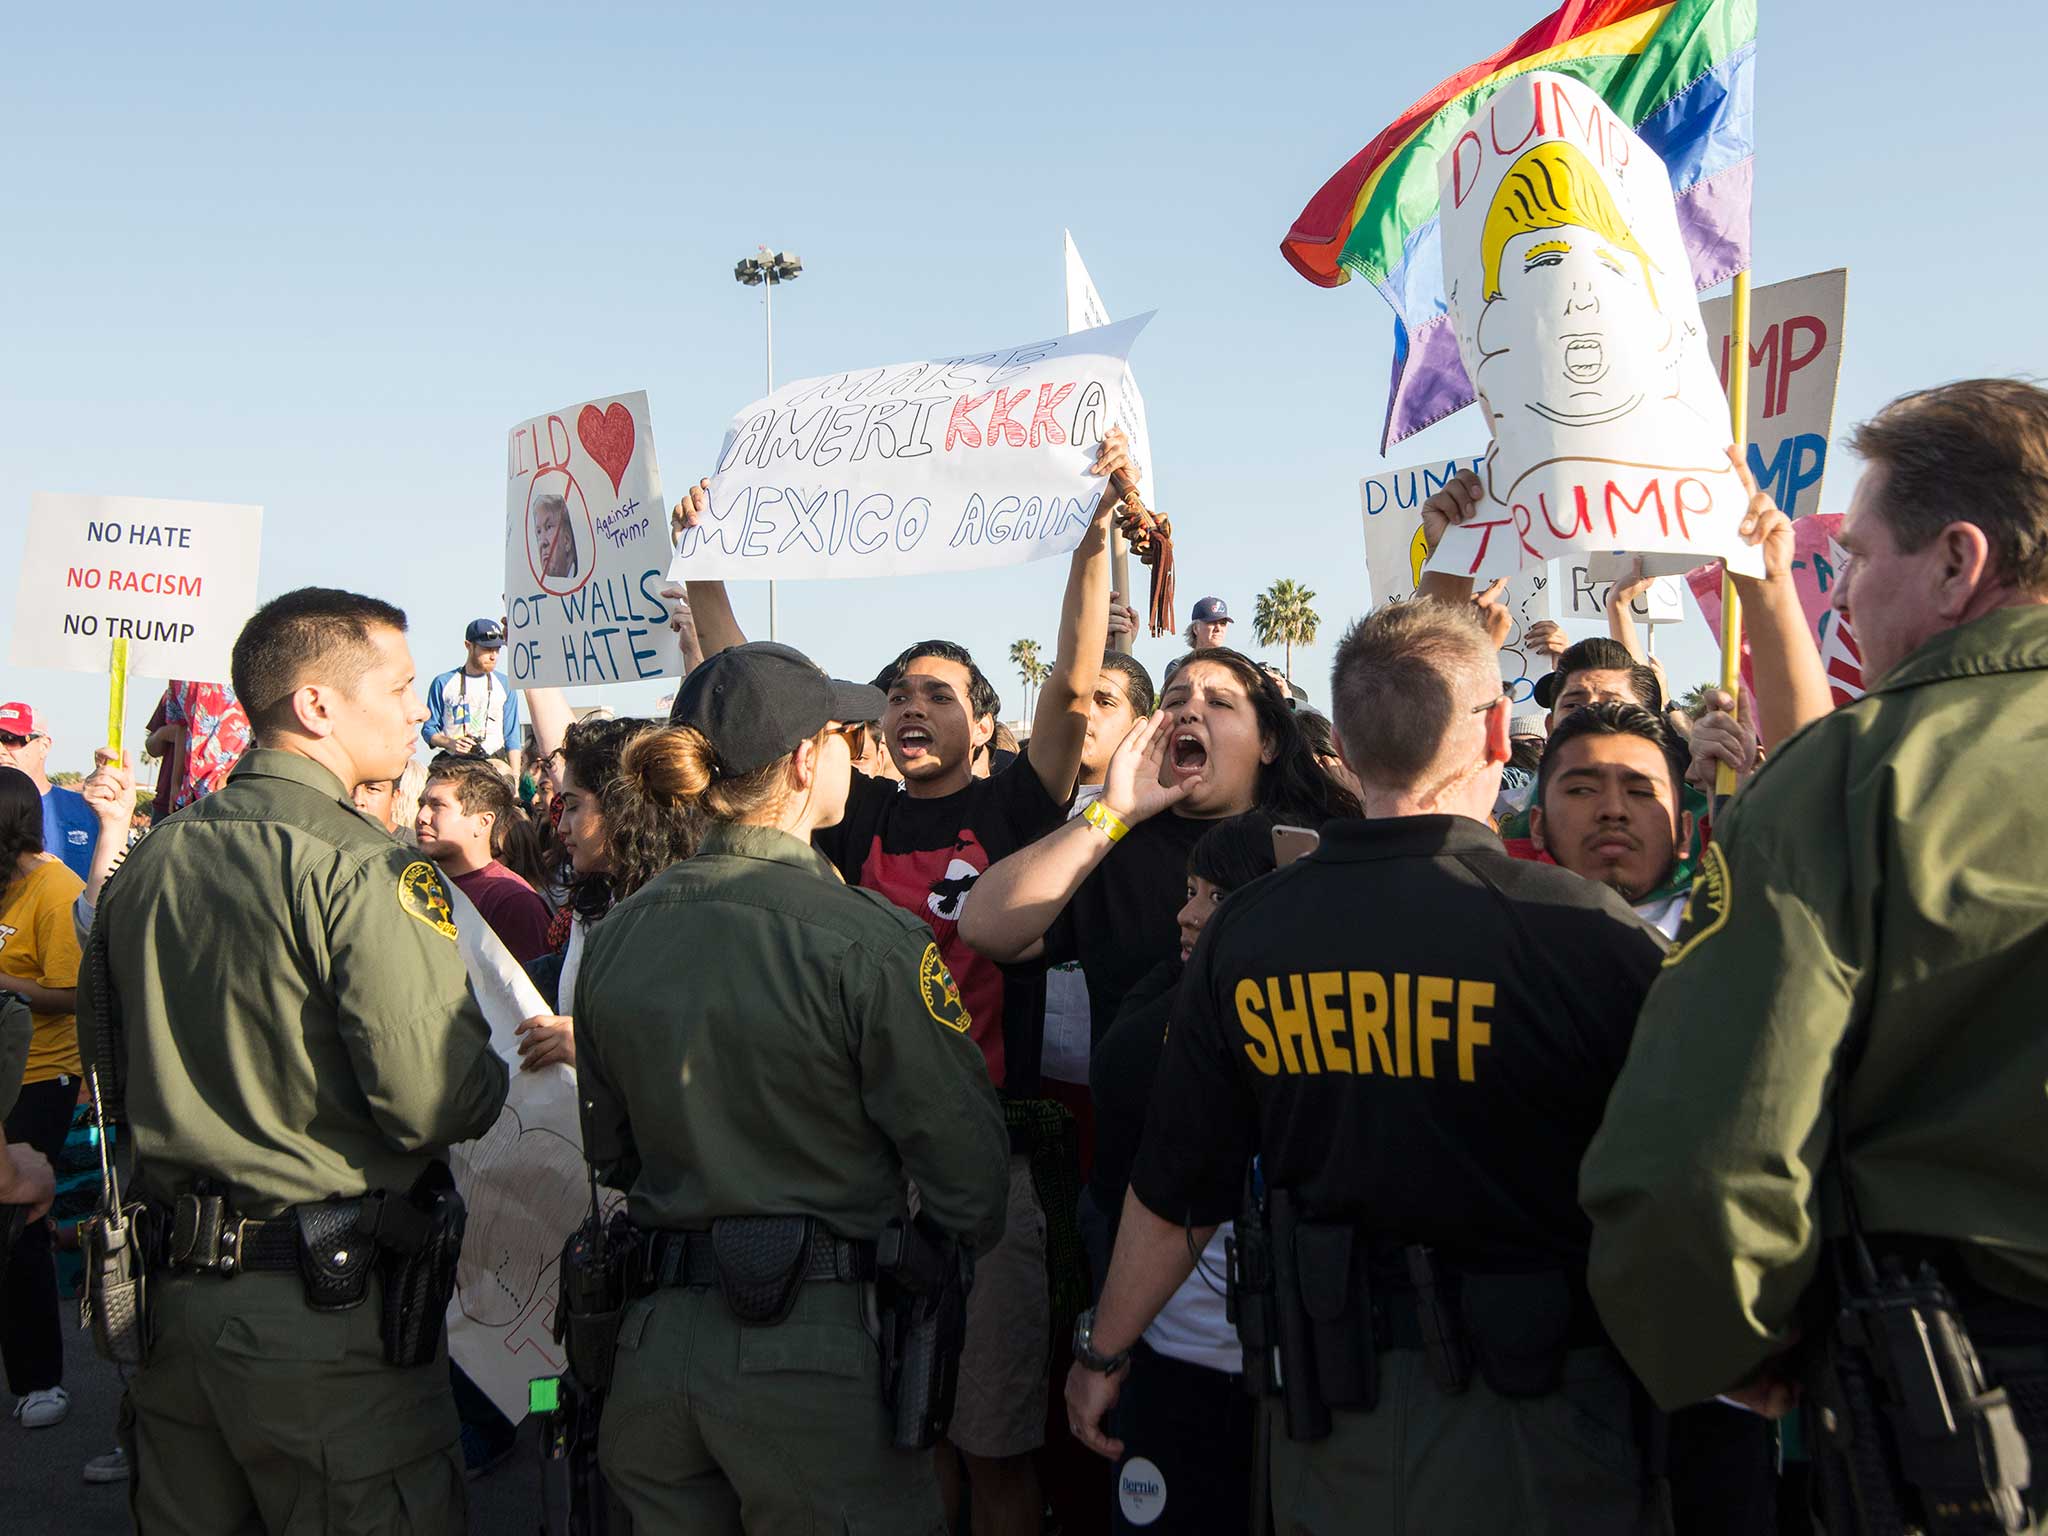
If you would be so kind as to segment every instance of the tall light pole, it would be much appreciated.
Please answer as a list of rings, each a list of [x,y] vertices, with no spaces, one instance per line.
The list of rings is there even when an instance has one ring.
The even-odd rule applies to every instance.
[[[772,395],[774,387],[772,312],[772,289],[779,283],[792,281],[803,272],[802,264],[795,254],[787,251],[771,253],[765,245],[757,246],[757,255],[742,259],[736,264],[735,277],[742,285],[764,287],[764,308],[766,393]],[[769,640],[776,639],[777,619],[776,587],[772,579],[769,583]]]

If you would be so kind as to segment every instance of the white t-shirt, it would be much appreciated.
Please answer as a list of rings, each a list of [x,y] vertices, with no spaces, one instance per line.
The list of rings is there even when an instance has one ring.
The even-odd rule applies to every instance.
[[[1226,1314],[1227,1267],[1224,1243],[1234,1229],[1230,1222],[1219,1226],[1197,1265],[1142,1335],[1147,1346],[1163,1355],[1231,1375],[1241,1374],[1244,1360],[1238,1335]]]
[[[473,677],[465,670],[458,669],[443,690],[444,731],[453,738],[468,735],[478,738],[483,755],[492,755],[505,749],[504,719],[509,690],[492,672]]]
[[[1680,893],[1670,897],[1635,905],[1633,909],[1642,919],[1660,931],[1668,939],[1676,939],[1689,893]]]
[[[1046,973],[1045,1013],[1040,1072],[1048,1080],[1087,1086],[1089,1079],[1089,1063],[1092,1047],[1092,1015],[1085,975],[1077,961],[1050,968]],[[1102,796],[1104,785],[1084,785],[1077,788],[1068,819],[1074,818]]]

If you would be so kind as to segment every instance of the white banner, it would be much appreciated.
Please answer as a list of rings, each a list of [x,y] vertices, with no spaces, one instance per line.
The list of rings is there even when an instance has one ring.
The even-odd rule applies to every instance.
[[[1487,579],[1535,561],[1605,549],[1642,553],[1652,574],[1673,574],[1720,556],[1742,571],[1761,575],[1761,554],[1736,536],[1748,499],[1727,458],[1729,413],[1715,377],[1666,170],[1653,151],[1583,83],[1538,70],[1510,81],[1484,102],[1439,163],[1445,278],[1461,355],[1492,437],[1481,516],[1446,535],[1431,567]]]
[[[1115,422],[1124,430],[1133,461],[1139,470],[1141,493],[1149,507],[1160,506],[1143,400],[1130,370],[1126,367],[1117,399]],[[1107,326],[1113,321],[1084,264],[1070,232],[1064,232],[1066,317],[1069,334]]]
[[[753,404],[736,417],[720,453],[705,519],[681,538],[669,573],[676,579],[831,579],[1001,567],[1073,551],[1089,525],[1106,482],[1086,472],[1115,416],[1128,350],[1150,314],[1109,326],[999,351],[884,367],[799,381]]]
[[[515,425],[508,437],[505,585],[509,679],[514,687],[577,686],[681,675],[680,658],[659,593],[668,559],[669,515],[663,502],[645,392],[636,392],[571,406]]]
[[[1820,511],[1843,342],[1847,269],[1835,269],[1752,289],[1748,359],[1748,463],[1759,484],[1791,518]],[[1725,385],[1728,378],[1732,300],[1723,296],[1701,305],[1709,352]]]
[[[506,1103],[496,1123],[482,1138],[451,1147],[451,1167],[469,1211],[455,1294],[447,1313],[449,1355],[515,1424],[527,1415],[529,1379],[560,1375],[566,1363],[552,1336],[560,1249],[589,1211],[589,1183],[583,1156],[574,1070],[558,1064],[533,1072],[521,1071],[516,1029],[520,1021],[550,1011],[530,980],[460,889],[444,878],[470,983],[490,1025],[492,1045],[511,1069]],[[607,1208],[622,1197],[602,1190]]]
[[[227,684],[232,643],[255,608],[263,508],[256,506],[123,497],[34,493],[23,554],[10,659],[14,666],[108,673],[113,639],[129,639],[129,671],[141,676]]]

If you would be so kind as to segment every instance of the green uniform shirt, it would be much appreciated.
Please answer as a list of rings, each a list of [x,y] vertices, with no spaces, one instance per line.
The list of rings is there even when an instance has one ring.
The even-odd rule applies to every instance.
[[[1671,1407],[1733,1386],[1791,1343],[1796,1308],[1821,1262],[1820,1236],[1841,1231],[1833,1187],[1821,1228],[1822,1175],[1837,1107],[1855,1200],[1866,1231],[1954,1240],[1978,1280],[2019,1300],[2048,1306],[2048,867],[2040,840],[2042,743],[2048,740],[2048,607],[2003,610],[1929,640],[1861,699],[1816,722],[1779,751],[1725,814],[1581,1175],[1581,1202],[1595,1224],[1590,1282],[1609,1330],[1660,1402]],[[1837,1094],[1838,1062],[1853,1062]]]
[[[919,1184],[923,1210],[943,1229],[983,1252],[1001,1236],[1008,1191],[1008,1133],[965,1009],[924,923],[872,892],[847,887],[823,855],[778,829],[717,824],[696,856],[663,872],[592,928],[576,986],[574,1025],[587,1154],[609,1183],[628,1190],[631,1217],[647,1228],[703,1228],[717,1216],[812,1214],[844,1238],[872,1240],[903,1207],[905,1172]]]
[[[141,1192],[168,1200],[205,1175],[222,1180],[241,1214],[266,1218],[295,1203],[382,1189],[406,1191],[450,1143],[480,1135],[495,1122],[506,1095],[507,1067],[490,1047],[487,1023],[469,990],[442,881],[432,865],[356,811],[345,788],[327,769],[297,754],[259,748],[244,755],[225,787],[166,820],[141,841],[103,892],[97,921],[105,926],[124,1042],[126,1095]],[[90,966],[80,970],[79,1029],[89,1061],[95,1048]]]

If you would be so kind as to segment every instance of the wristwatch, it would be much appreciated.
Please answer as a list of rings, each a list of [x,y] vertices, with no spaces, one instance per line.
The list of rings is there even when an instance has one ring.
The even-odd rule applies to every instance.
[[[1099,1355],[1092,1346],[1092,1335],[1095,1322],[1095,1308],[1091,1307],[1078,1314],[1074,1326],[1072,1348],[1074,1360],[1085,1369],[1105,1375],[1115,1374],[1129,1363],[1130,1353],[1127,1349],[1112,1356]]]

